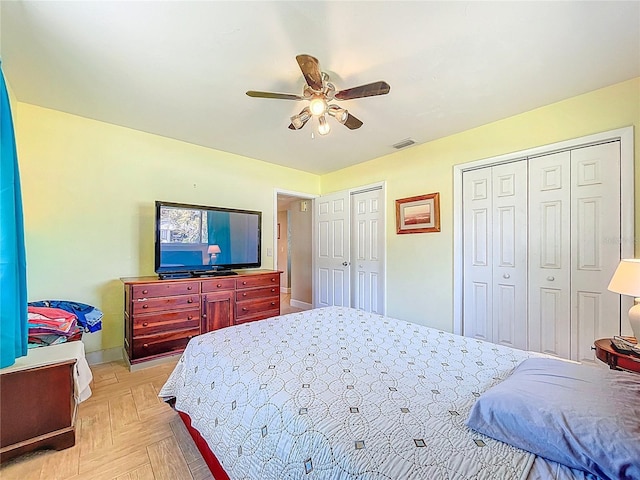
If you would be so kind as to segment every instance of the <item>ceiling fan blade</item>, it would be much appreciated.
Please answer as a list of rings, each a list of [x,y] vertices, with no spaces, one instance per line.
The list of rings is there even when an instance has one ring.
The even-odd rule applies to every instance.
[[[311,89],[317,92],[321,91],[323,88],[323,84],[322,73],[321,73],[318,60],[313,56],[305,54],[296,55],[296,59],[307,83]]]
[[[246,94],[251,97],[264,98],[282,99],[289,100],[301,100],[305,99],[302,96],[294,94],[276,93],[272,92],[252,91],[247,91]]]
[[[339,91],[335,94],[335,98],[339,100],[346,100],[371,96],[383,95],[389,93],[390,89],[390,85],[383,81],[379,81],[368,84],[347,89]]]
[[[344,125],[348,127],[349,129],[354,130],[360,128],[363,124],[363,122],[349,113],[345,122]]]

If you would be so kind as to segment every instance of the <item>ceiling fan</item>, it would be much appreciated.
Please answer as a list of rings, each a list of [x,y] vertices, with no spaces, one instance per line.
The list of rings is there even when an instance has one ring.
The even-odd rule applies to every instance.
[[[267,98],[291,100],[305,100],[310,103],[298,114],[291,117],[291,123],[288,128],[292,130],[300,130],[313,117],[317,117],[319,124],[318,133],[325,136],[330,130],[330,126],[326,119],[326,114],[334,118],[340,123],[352,130],[357,129],[363,125],[362,121],[352,115],[346,110],[334,104],[328,104],[334,100],[348,100],[371,96],[383,95],[389,93],[391,87],[386,82],[380,81],[343,90],[337,91],[335,85],[329,81],[329,75],[321,71],[318,60],[310,55],[303,54],[295,56],[305,79],[306,84],[301,95],[256,91],[247,91],[246,94],[251,97]]]

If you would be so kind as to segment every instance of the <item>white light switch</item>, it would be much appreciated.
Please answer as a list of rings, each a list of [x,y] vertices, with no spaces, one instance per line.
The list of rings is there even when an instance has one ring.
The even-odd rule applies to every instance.
[[[273,252],[271,247],[268,247],[267,250],[267,256],[270,257],[272,256]]]

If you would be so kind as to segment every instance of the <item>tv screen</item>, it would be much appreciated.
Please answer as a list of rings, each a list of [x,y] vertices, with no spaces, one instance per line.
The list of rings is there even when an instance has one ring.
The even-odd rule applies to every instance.
[[[261,212],[255,211],[193,205],[156,201],[155,234],[155,271],[162,278],[173,276],[205,275],[220,272],[228,273],[232,269],[261,267]]]

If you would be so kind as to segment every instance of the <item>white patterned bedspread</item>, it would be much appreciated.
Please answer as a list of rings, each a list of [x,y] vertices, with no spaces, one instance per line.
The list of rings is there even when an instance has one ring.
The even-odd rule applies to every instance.
[[[507,376],[518,363],[534,354],[458,336],[392,318],[341,307],[328,307],[226,328],[193,338],[159,395],[165,399],[176,397],[176,408],[190,415],[194,427],[201,433],[231,479],[525,479],[535,456],[474,432],[463,425],[474,402],[481,393]]]

